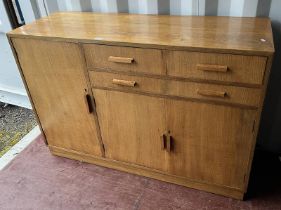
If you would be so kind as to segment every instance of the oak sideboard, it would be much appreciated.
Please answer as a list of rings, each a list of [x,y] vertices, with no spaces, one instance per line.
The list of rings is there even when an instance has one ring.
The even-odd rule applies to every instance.
[[[262,108],[274,50],[271,26],[271,21],[267,18],[168,16],[66,12],[53,14],[11,31],[8,36],[12,48],[39,124],[48,146],[52,154],[74,159],[153,178],[242,200],[247,188]]]

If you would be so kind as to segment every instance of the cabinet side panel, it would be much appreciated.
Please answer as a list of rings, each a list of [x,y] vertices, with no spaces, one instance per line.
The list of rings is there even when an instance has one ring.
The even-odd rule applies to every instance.
[[[78,44],[27,39],[14,38],[12,41],[18,57],[22,70],[23,76],[25,79],[31,96],[43,129],[49,144],[51,145],[95,155],[101,155],[101,149],[96,130],[96,126],[92,114],[88,113],[88,108],[85,99],[88,89],[84,73],[83,59]]]

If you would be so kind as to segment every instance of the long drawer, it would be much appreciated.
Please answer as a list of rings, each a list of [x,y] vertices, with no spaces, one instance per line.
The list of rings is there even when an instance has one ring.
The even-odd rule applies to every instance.
[[[264,73],[267,59],[266,57],[256,56],[235,55],[229,54],[207,53],[194,52],[180,51],[167,51],[167,74],[171,76],[181,77],[186,78],[193,78],[236,83],[256,85],[261,85],[263,82]]]
[[[94,68],[108,69],[120,71],[138,72],[143,73],[150,74],[154,74],[158,75],[165,74],[165,65],[163,61],[162,54],[162,50],[152,49],[147,49],[128,47],[111,46],[91,44],[84,44],[83,47],[85,54],[87,66],[90,70]]]
[[[174,77],[197,79],[230,83],[245,84],[260,86],[263,82],[264,74],[267,58],[260,56],[235,55],[231,54],[207,53],[183,51],[165,51],[165,56],[163,56],[161,50],[153,49],[148,49],[128,47],[112,46],[92,44],[84,44],[83,47],[86,58],[87,66],[90,70],[95,68],[148,74],[157,75],[166,75]]]
[[[208,84],[192,82],[180,81],[151,78],[140,76],[135,76],[123,75],[112,73],[103,72],[97,71],[90,71],[90,76],[91,84],[93,88],[103,88],[119,90],[124,91],[133,91],[137,92],[155,94],[185,98],[227,103],[232,104],[248,106],[254,108],[258,107],[260,99],[260,89],[256,88],[237,87],[233,86],[220,85]]]

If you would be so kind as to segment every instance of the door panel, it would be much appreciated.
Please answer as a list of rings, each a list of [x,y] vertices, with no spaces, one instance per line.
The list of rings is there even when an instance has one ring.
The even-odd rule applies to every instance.
[[[56,42],[27,39],[13,39],[12,41],[18,56],[24,78],[25,78],[30,94],[49,145],[55,146],[67,149],[95,155],[101,155],[101,151],[100,142],[97,133],[95,121],[93,115],[88,113],[88,108],[85,102],[85,95],[88,91],[87,84],[84,73],[84,65],[82,56],[79,48],[77,44],[71,43]]]
[[[163,171],[165,173],[188,178],[192,180],[232,187],[238,189],[244,189],[244,177],[247,170],[247,165],[253,139],[252,127],[256,115],[256,111],[226,106],[209,104],[187,101],[167,99],[122,92],[97,89],[93,89],[94,95],[97,105],[97,111],[100,124],[102,138],[105,145],[105,153],[108,158],[131,163]],[[163,150],[160,137],[170,131],[172,145],[170,153],[166,142],[166,149]]]
[[[165,105],[164,99],[134,94],[125,93],[114,91],[110,91],[95,89],[93,89],[101,131],[102,138],[104,143],[107,158],[136,164],[152,168],[165,171],[167,167],[166,160],[169,155],[162,150],[160,137],[165,130],[166,121],[163,113]]]
[[[174,145],[174,150],[170,152],[169,167],[169,173],[190,178],[196,180],[243,189],[244,183],[244,178],[253,139],[252,129],[255,116],[255,111],[223,106],[200,103],[171,100],[166,100],[166,117]]]

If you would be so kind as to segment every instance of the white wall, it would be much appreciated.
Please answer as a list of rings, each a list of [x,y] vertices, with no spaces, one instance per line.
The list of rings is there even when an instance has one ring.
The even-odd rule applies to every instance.
[[[11,104],[15,104],[24,107],[31,108],[25,89],[18,71],[17,65],[16,64],[10,47],[5,33],[11,30],[11,26],[7,15],[4,6],[3,1],[0,1],[0,101]]]

